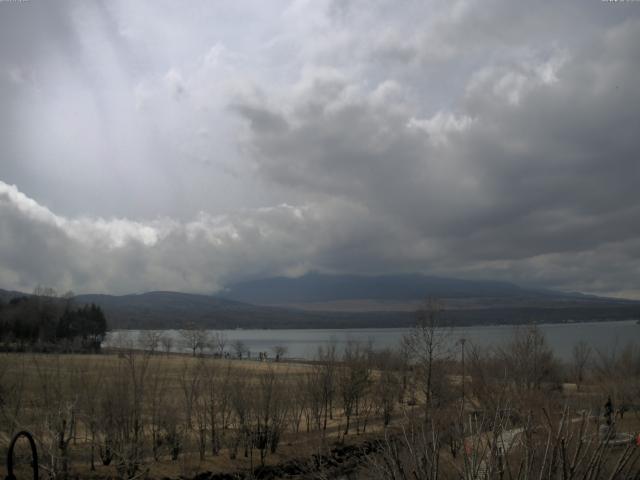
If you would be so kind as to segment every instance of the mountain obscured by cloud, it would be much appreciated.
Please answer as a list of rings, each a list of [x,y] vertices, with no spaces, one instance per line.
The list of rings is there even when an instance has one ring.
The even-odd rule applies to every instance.
[[[38,283],[83,292],[125,293],[161,289],[211,293],[229,282],[275,275],[299,275],[309,271],[352,273],[425,272],[433,275],[504,280],[534,286],[640,298],[639,148],[640,8],[633,3],[559,2],[527,5],[504,1],[404,2],[354,0],[216,4],[208,2],[45,2],[0,3],[0,260],[0,286],[28,290]]]

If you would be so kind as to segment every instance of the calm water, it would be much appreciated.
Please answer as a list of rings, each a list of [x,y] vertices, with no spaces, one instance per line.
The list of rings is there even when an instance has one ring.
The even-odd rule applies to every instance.
[[[365,342],[371,341],[376,349],[398,347],[401,338],[410,330],[405,328],[389,328],[383,329],[365,328],[363,329],[294,329],[272,330],[251,329],[241,330],[222,330],[227,339],[227,350],[232,351],[232,343],[240,339],[255,357],[259,351],[265,351],[272,355],[271,350],[275,345],[287,347],[287,357],[312,359],[320,346],[325,346],[334,341],[340,351],[349,339]],[[539,325],[549,344],[560,358],[569,359],[574,345],[581,340],[586,341],[592,348],[604,351],[622,348],[628,344],[640,342],[640,325],[632,321],[555,324]],[[449,337],[454,344],[460,338],[466,338],[468,343],[480,346],[501,346],[512,337],[515,326],[474,326],[450,329]],[[180,336],[177,330],[169,330],[165,332],[174,337],[174,349],[180,349]],[[106,346],[116,342],[113,334],[106,339]],[[129,331],[125,333],[133,339],[138,335],[139,331]],[[116,337],[122,333],[115,332]]]

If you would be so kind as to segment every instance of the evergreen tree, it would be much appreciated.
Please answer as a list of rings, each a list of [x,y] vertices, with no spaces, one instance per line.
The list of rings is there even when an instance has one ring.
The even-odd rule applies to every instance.
[[[8,304],[0,304],[0,340],[11,343],[15,342],[22,348],[26,345],[42,342],[46,345],[62,341],[69,342],[79,341],[83,349],[98,351],[105,336],[107,329],[107,321],[101,308],[94,304],[73,308],[70,302],[64,304],[51,297],[19,297],[11,299]]]

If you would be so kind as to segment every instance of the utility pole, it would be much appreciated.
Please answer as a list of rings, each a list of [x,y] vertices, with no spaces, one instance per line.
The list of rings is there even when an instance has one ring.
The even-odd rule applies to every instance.
[[[462,448],[466,448],[464,437],[465,423],[465,366],[465,348],[466,338],[460,338],[458,342],[461,347],[461,363],[462,367],[461,386],[461,400],[458,423],[459,432],[461,444]]]
[[[462,401],[462,407],[464,410],[465,392],[465,347],[466,339],[462,337],[459,341],[461,345],[461,352],[462,374],[461,387]]]

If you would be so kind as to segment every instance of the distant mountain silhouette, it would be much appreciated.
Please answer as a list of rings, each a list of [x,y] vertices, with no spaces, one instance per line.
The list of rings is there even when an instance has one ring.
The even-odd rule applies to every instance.
[[[416,302],[408,308],[397,308],[395,303],[387,310],[361,308],[357,310],[326,310],[322,301],[317,308],[310,310],[285,306],[257,305],[214,296],[167,292],[150,292],[136,295],[113,296],[107,295],[80,295],[74,298],[75,303],[94,303],[102,307],[112,328],[182,328],[190,324],[217,329],[249,328],[337,328],[392,327],[406,327],[414,324]],[[472,283],[457,283],[453,281],[450,285],[458,287],[447,290],[430,290],[444,294],[446,309],[443,317],[458,325],[485,324],[507,324],[602,320],[640,318],[640,303],[588,297],[572,294],[558,294],[524,290],[508,284],[482,283],[486,297],[478,299],[478,291]],[[322,297],[315,295],[294,297],[282,296],[279,300],[291,298],[333,298],[328,285]],[[471,300],[459,297],[467,293],[477,296]],[[364,291],[359,287],[350,290],[359,294]],[[504,296],[499,298],[492,296],[499,293]],[[402,293],[397,289],[397,294],[401,297]],[[415,296],[420,293],[416,287]]]
[[[313,302],[321,302],[360,299],[372,299],[386,301],[400,301],[419,300],[429,296],[441,298],[508,298],[521,297],[554,298],[563,297],[570,298],[583,297],[574,293],[564,293],[547,290],[526,289],[508,282],[464,280],[413,274],[370,276],[348,275],[328,275],[311,273],[297,278],[276,277],[240,282],[229,286],[219,297],[255,304],[272,305]]]
[[[96,294],[78,295],[73,299],[78,303],[94,303],[102,307],[109,317],[116,325],[128,328],[154,328],[158,325],[180,328],[190,324],[215,328],[233,328],[246,325],[269,327],[282,326],[282,322],[295,322],[300,314],[273,307],[255,306],[240,302],[219,298],[214,296],[162,291],[118,296]]]
[[[504,282],[458,280],[418,275],[397,275],[371,276],[310,274],[297,278],[273,278],[237,283],[218,295],[203,295],[161,291],[117,296],[97,294],[78,295],[72,299],[75,304],[95,303],[104,310],[110,328],[150,329],[179,328],[191,325],[215,329],[246,328],[329,328],[406,327],[415,323],[415,310],[421,300],[428,296],[443,298],[445,305],[444,318],[456,325],[505,324],[633,319],[640,319],[640,302],[542,290],[528,289]],[[5,302],[14,297],[28,294],[0,289],[0,299]]]
[[[0,289],[0,301],[7,302],[13,298],[14,298],[27,295],[28,296],[29,295],[21,292]]]

